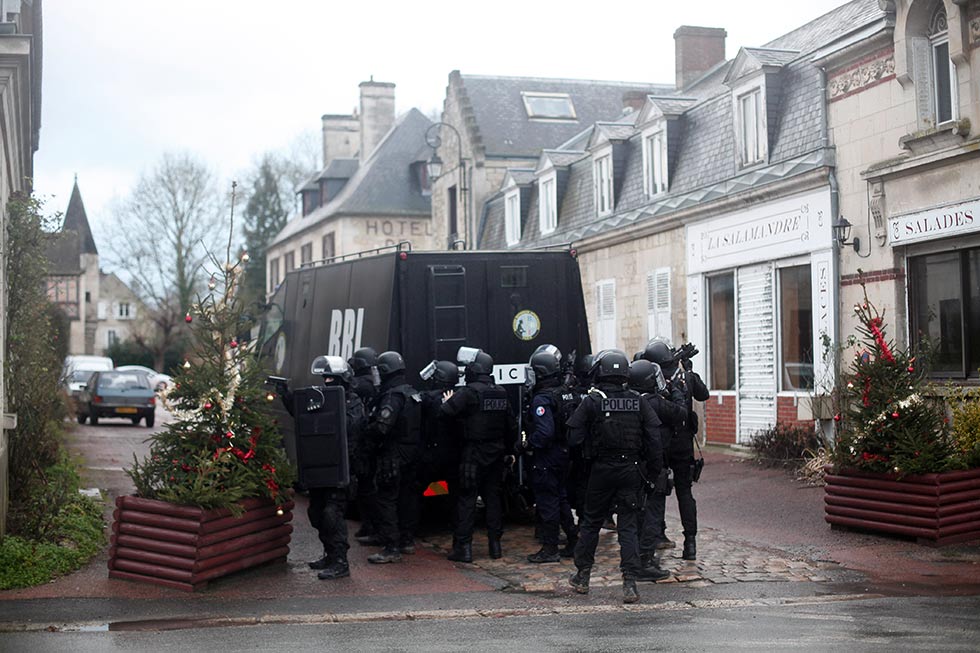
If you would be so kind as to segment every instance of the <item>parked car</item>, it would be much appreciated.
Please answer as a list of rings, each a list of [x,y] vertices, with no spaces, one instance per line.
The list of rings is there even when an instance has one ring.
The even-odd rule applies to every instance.
[[[154,389],[158,391],[166,389],[174,381],[170,375],[159,373],[152,369],[141,365],[125,365],[114,368],[121,371],[141,372],[145,374],[149,377],[151,385]]]
[[[138,424],[142,418],[148,427],[152,427],[154,423],[156,400],[155,393],[148,376],[142,372],[113,370],[93,373],[81,390],[77,407],[77,418],[80,425],[90,420],[92,425],[98,425],[100,417],[129,418],[133,424]]]
[[[93,372],[112,370],[114,366],[111,358],[101,356],[79,355],[68,355],[64,362],[62,378],[65,389],[72,400],[77,402],[82,386],[86,384]]]

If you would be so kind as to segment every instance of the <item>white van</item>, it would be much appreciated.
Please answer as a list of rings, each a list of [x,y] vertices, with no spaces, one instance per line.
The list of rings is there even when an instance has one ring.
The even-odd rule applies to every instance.
[[[100,371],[106,371],[114,369],[114,364],[111,358],[102,356],[82,355],[68,355],[65,360],[62,377],[67,391],[73,399],[77,399],[81,389],[93,372]]]

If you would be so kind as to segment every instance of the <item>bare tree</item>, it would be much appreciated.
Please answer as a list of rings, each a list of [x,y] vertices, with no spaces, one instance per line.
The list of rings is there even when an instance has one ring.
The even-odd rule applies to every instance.
[[[208,166],[189,154],[167,153],[151,171],[142,175],[130,195],[116,209],[109,239],[110,260],[119,268],[127,272],[134,290],[147,304],[151,324],[135,330],[133,336],[137,343],[153,354],[157,370],[162,367],[164,353],[182,336],[185,314],[190,310],[198,291],[204,282],[203,263],[227,231],[224,195],[217,188],[215,176]]]

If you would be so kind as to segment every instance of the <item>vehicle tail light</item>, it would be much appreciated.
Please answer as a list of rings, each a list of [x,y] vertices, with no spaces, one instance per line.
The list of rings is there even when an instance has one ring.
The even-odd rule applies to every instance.
[[[93,395],[92,399],[93,403],[102,403],[103,399],[101,396],[97,395]]]
[[[449,493],[447,481],[441,481],[432,482],[426,489],[422,495],[426,497],[445,495]]]
[[[151,397],[150,399],[149,397],[148,404],[150,406],[155,406],[156,402],[156,398],[155,397]]]

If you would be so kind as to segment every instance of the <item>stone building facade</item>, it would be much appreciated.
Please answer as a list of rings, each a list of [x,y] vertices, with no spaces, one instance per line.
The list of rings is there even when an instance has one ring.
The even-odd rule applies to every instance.
[[[267,292],[271,295],[289,272],[302,266],[359,252],[406,243],[417,249],[432,249],[436,244],[431,218],[430,186],[425,165],[431,150],[425,145],[425,132],[433,123],[415,108],[395,119],[394,84],[370,81],[361,83],[360,113],[348,115],[323,115],[323,135],[324,169],[300,190],[302,213],[290,219],[266,250],[267,272]]]
[[[980,152],[980,2],[973,0],[902,0],[878,3],[879,19],[850,43],[820,52],[820,64],[827,69],[830,135],[838,153],[838,175],[841,191],[841,213],[854,226],[841,258],[842,336],[855,332],[855,316],[849,308],[863,299],[861,282],[874,303],[885,310],[897,341],[917,343],[927,335],[938,347],[933,373],[938,377],[976,382],[980,366]]]

